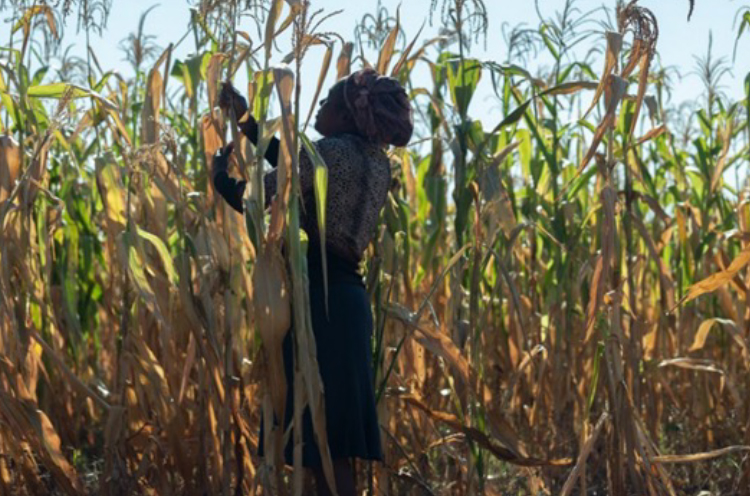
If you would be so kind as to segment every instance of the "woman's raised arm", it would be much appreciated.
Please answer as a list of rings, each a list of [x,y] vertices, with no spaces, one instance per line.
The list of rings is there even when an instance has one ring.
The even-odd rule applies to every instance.
[[[240,213],[244,213],[243,200],[244,192],[247,184],[246,180],[239,180],[230,176],[228,172],[229,159],[235,146],[231,143],[225,147],[219,150],[213,158],[212,162],[211,177],[214,188],[234,210]],[[276,193],[276,170],[264,174],[265,209],[269,206],[273,197]],[[303,193],[313,186],[306,187],[307,184],[312,184],[311,174],[312,166],[306,154],[301,154],[300,174]]]
[[[238,124],[241,131],[253,144],[257,146],[259,136],[257,123],[251,114],[246,115],[248,111],[248,106],[245,98],[228,82],[222,83],[222,88],[219,99],[219,105],[223,110],[227,111],[231,108],[233,109],[236,117],[239,120],[246,116],[245,121]],[[280,140],[273,136],[264,154],[266,160],[272,167],[276,168],[278,159]]]

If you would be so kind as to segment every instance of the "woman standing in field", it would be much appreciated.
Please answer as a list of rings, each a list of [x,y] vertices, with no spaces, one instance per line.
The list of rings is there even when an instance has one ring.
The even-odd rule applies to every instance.
[[[406,92],[396,79],[381,76],[371,68],[354,73],[333,86],[317,114],[315,129],[324,137],[314,144],[327,164],[329,177],[326,213],[326,250],[330,305],[326,314],[322,269],[314,191],[312,162],[304,151],[300,153],[300,179],[302,210],[302,226],[309,238],[308,261],[312,320],[317,348],[319,368],[325,391],[326,424],[338,491],[341,496],[355,495],[355,483],[350,459],[381,460],[382,456],[370,362],[373,321],[369,299],[359,269],[359,264],[375,233],[380,212],[384,206],[391,181],[390,162],[385,152],[386,146],[407,146],[413,131],[412,110]],[[245,182],[233,179],[226,173],[231,146],[216,155],[213,166],[213,182],[216,189],[233,208],[241,213]],[[303,464],[314,472],[319,495],[331,494],[324,477],[318,448],[314,439],[310,414],[306,410],[303,423]],[[285,426],[290,423],[294,406],[291,336],[288,332],[284,342],[284,360],[287,385],[287,402]],[[222,90],[220,105],[225,109],[232,108],[238,118],[247,114],[248,107],[244,98],[227,83]],[[240,126],[243,134],[256,144],[258,139],[257,123],[250,116]],[[276,192],[276,172],[265,175],[266,207]],[[265,155],[266,160],[275,168],[280,144],[275,138]],[[292,461],[292,442],[284,448],[287,464]]]

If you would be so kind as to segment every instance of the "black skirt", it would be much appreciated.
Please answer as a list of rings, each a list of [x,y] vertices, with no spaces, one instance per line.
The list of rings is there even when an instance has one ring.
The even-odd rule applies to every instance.
[[[308,263],[311,317],[317,350],[317,358],[324,389],[327,436],[332,459],[357,459],[382,461],[382,454],[373,383],[371,338],[373,329],[373,318],[368,296],[356,264],[330,253],[327,257],[328,287],[328,316],[326,310],[320,251],[313,248],[308,252]],[[283,344],[283,350],[287,391],[284,432],[292,420],[294,409],[293,350],[292,332],[288,332]],[[305,409],[303,417],[303,466],[312,468],[321,467],[321,459],[314,435],[309,409]],[[293,431],[285,448],[285,459],[288,464],[293,464]],[[259,453],[263,457],[263,438],[261,425]]]

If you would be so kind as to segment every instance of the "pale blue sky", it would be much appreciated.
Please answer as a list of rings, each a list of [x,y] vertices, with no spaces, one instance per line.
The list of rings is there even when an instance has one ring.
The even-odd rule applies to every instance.
[[[677,86],[674,100],[678,102],[696,99],[705,94],[699,79],[690,73],[694,67],[694,56],[706,54],[709,32],[713,31],[715,52],[732,63],[732,52],[737,31],[734,23],[737,10],[741,7],[750,5],[750,0],[698,0],[692,22],[687,22],[689,0],[641,0],[641,5],[652,9],[658,18],[661,32],[658,49],[663,59],[680,70],[686,76]],[[158,43],[163,46],[178,40],[184,33],[189,20],[188,3],[184,0],[115,0],[108,27],[102,39],[94,39],[94,46],[104,68],[116,68],[127,74],[128,69],[118,48],[119,41],[136,29],[140,13],[151,5],[160,4],[150,15],[146,24],[146,31],[158,36]],[[503,24],[513,25],[523,23],[535,28],[539,23],[533,0],[485,0],[489,13],[490,23],[486,49],[480,44],[471,52],[476,57],[504,62],[507,54],[502,39]],[[341,0],[311,0],[312,6],[329,11],[344,9],[343,13],[327,22],[324,30],[337,32],[347,39],[352,39],[355,24],[366,13],[375,11],[377,0],[363,0],[346,2]],[[382,0],[383,5],[393,12],[401,4],[402,22],[408,37],[414,36],[422,23],[429,18],[430,0]],[[732,64],[734,78],[727,78],[724,83],[726,93],[735,98],[743,97],[743,82],[750,69],[750,32],[740,42],[736,63]],[[472,114],[482,119],[487,126],[497,122],[486,79],[481,91],[473,103]],[[306,66],[304,102],[309,102],[317,77],[317,69],[323,49],[313,49]],[[614,8],[616,0],[578,0],[577,5],[582,12],[603,6]],[[538,0],[544,16],[553,16],[564,4],[564,0]],[[189,37],[176,53],[177,59],[193,51],[192,41]],[[424,39],[436,36],[439,22],[432,26],[427,25],[423,34]],[[84,41],[79,37],[66,36],[68,42],[75,41],[79,53],[83,54]],[[73,18],[68,21],[69,36],[75,30]],[[594,18],[603,21],[606,15],[599,11]],[[599,71],[602,63],[597,63],[594,70]],[[251,30],[249,21],[243,28]],[[277,61],[284,55],[278,54]]]

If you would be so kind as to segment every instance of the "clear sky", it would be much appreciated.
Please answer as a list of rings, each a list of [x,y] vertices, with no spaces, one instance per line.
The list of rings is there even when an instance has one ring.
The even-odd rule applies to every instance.
[[[685,78],[678,82],[674,98],[676,102],[694,100],[706,94],[698,77],[690,74],[695,66],[694,56],[704,56],[708,47],[709,31],[713,33],[715,54],[726,58],[733,67],[733,77],[724,79],[724,91],[736,99],[743,97],[743,82],[750,69],[750,31],[740,41],[736,62],[732,63],[732,53],[737,33],[734,19],[739,8],[750,5],[750,0],[696,0],[696,8],[692,21],[687,21],[689,0],[641,0],[640,4],[653,10],[659,21],[661,34],[658,44],[658,50],[663,60],[679,69]],[[108,27],[101,39],[95,39],[93,45],[104,69],[115,68],[126,74],[129,70],[118,47],[120,41],[137,28],[140,13],[154,4],[160,4],[150,15],[146,23],[146,32],[157,35],[157,42],[163,47],[179,39],[185,32],[189,19],[188,2],[184,0],[115,0]],[[486,50],[481,42],[471,53],[475,57],[505,62],[507,54],[502,35],[503,25],[511,26],[524,23],[530,27],[538,27],[539,21],[533,0],[485,0],[489,13],[490,22]],[[310,0],[314,9],[322,8],[329,12],[343,8],[343,13],[327,21],[324,30],[337,32],[347,39],[352,39],[354,27],[364,14],[375,11],[377,0]],[[401,4],[402,23],[409,38],[413,37],[430,15],[430,0],[382,0],[382,4],[392,12]],[[472,105],[472,115],[480,118],[488,125],[496,123],[497,119],[493,112],[489,87],[486,83]],[[314,90],[318,64],[322,55],[322,49],[313,49],[308,60],[304,101],[309,101]],[[603,7],[614,9],[616,0],[578,0],[576,4],[579,10],[584,12]],[[564,0],[538,0],[543,16],[552,17],[564,4]],[[72,17],[68,22],[66,41],[76,43],[76,51],[83,55],[85,43],[81,37],[74,37],[75,21]],[[439,23],[439,12],[434,24],[425,26],[423,38],[431,38],[437,34]],[[184,57],[194,48],[189,38],[177,51],[177,58]],[[603,21],[606,17],[602,10],[595,14],[594,19]],[[596,63],[595,70],[600,71],[602,63]],[[533,65],[527,68],[533,73],[537,69]],[[250,21],[243,28],[251,30]],[[543,60],[537,64],[550,63]]]

